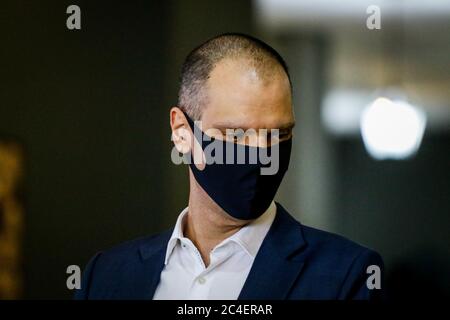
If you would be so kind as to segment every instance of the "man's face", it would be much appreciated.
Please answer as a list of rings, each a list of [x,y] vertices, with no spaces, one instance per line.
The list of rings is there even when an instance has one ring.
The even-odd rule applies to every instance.
[[[289,81],[286,74],[279,68],[268,69],[264,76],[244,61],[224,60],[215,67],[208,78],[205,89],[206,97],[200,121],[194,126],[178,107],[171,108],[171,117],[172,137],[178,152],[185,154],[192,150],[194,163],[190,163],[191,187],[214,200],[230,216],[238,220],[252,220],[265,211],[272,200],[288,167],[291,148],[291,142],[278,143],[291,138],[294,122]],[[231,143],[224,144],[219,141],[214,142],[200,134],[198,129],[215,138],[259,148],[253,148],[238,146]],[[235,130],[243,132],[242,136],[237,136]],[[223,167],[219,164],[231,164]],[[196,134],[194,139],[192,130]],[[243,167],[236,167],[242,163]],[[204,144],[205,140],[211,143]]]
[[[285,73],[278,69],[274,70],[272,75],[262,78],[255,69],[244,62],[226,59],[220,62],[213,70],[207,83],[207,105],[203,111],[201,119],[202,130],[208,132],[216,132],[213,136],[220,139],[232,139],[236,142],[251,145],[257,141],[259,146],[271,145],[270,139],[270,129],[279,129],[279,141],[286,140],[291,137],[294,124],[294,119],[289,81]],[[253,128],[256,132],[255,139],[250,138],[251,134],[241,137],[227,135],[226,129],[241,129],[245,131]],[[262,134],[260,129],[267,129],[267,135]],[[213,128],[218,130],[207,130]]]

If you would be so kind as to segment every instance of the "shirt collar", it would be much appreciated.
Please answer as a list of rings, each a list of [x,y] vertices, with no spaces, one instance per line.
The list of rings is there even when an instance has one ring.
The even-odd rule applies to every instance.
[[[230,242],[233,242],[237,244],[248,254],[254,259],[264,239],[272,224],[276,214],[276,206],[273,200],[268,209],[259,217],[243,227],[237,232],[217,245],[215,248],[223,246]],[[168,242],[165,259],[165,263],[166,265],[174,249],[178,243],[180,241],[184,238],[183,229],[185,221],[185,217],[188,212],[188,207],[186,207],[180,214],[177,219],[172,235]]]
[[[183,234],[184,220],[185,217],[188,212],[188,207],[186,207],[179,215],[176,222],[171,238],[169,240],[167,247],[165,259],[165,264],[167,264],[169,258],[173,251],[175,247],[178,243],[184,236]]]

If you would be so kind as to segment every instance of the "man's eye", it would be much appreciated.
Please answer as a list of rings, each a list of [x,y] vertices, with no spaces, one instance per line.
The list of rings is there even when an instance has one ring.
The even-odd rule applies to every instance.
[[[243,133],[239,132],[232,132],[234,133],[227,134],[226,138],[230,141],[239,142],[243,139],[244,135]]]
[[[271,135],[271,134],[268,135],[268,139],[272,142],[281,141],[289,139],[291,137],[292,133],[291,131],[281,131],[283,132],[279,132],[276,134]]]
[[[290,138],[292,134],[292,130],[288,130],[286,131],[279,132],[281,133],[279,135],[280,139],[286,139]]]

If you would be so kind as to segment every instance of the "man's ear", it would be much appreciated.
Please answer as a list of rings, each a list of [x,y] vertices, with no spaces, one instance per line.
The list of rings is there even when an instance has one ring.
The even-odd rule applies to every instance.
[[[186,119],[184,114],[180,108],[175,106],[170,109],[170,124],[172,132],[172,140],[178,152],[185,154],[191,150],[192,140],[192,136]]]

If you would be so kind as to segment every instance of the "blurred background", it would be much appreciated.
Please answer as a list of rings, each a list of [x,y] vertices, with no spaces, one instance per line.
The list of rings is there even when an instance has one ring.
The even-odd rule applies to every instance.
[[[172,165],[168,109],[176,103],[180,65],[187,53],[194,47],[211,37],[224,32],[244,32],[260,38],[275,47],[285,58],[290,68],[294,89],[294,103],[297,123],[290,170],[277,196],[279,201],[304,224],[338,233],[380,252],[385,261],[387,285],[390,299],[430,299],[450,297],[450,129],[450,1],[388,0],[315,0],[121,1],[78,1],[4,1],[0,13],[0,77],[0,298],[69,299],[73,294],[66,286],[66,267],[73,264],[83,266],[94,253],[124,241],[162,231],[172,226],[178,214],[187,205],[188,189],[187,167]],[[81,7],[81,30],[68,30],[66,9],[71,3]],[[377,13],[381,24],[376,26]]]

